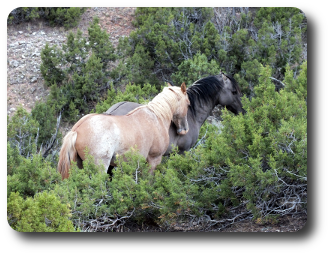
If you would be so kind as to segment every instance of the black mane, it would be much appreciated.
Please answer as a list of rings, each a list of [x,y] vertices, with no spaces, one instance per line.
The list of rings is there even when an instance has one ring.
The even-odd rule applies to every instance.
[[[239,95],[241,95],[241,91],[236,81],[232,76],[225,74],[224,75],[228,78],[229,78],[233,86],[233,92],[238,92]]]
[[[195,117],[196,113],[196,108],[195,108],[197,100],[201,105],[203,102],[208,103],[212,103],[214,99],[214,95],[218,93],[222,90],[224,84],[220,82],[220,80],[215,76],[208,76],[210,77],[203,78],[195,82],[187,89],[187,93],[190,101],[190,107],[193,117]]]
[[[212,103],[215,97],[215,94],[221,93],[221,91],[223,88],[224,84],[218,78],[221,74],[219,75],[213,76],[209,76],[196,81],[187,89],[188,96],[190,101],[190,108],[194,118],[196,114],[195,106],[197,100],[201,105],[203,102],[208,103]],[[232,76],[225,74],[224,74],[231,82],[233,86],[233,92],[238,92],[240,95],[241,93],[240,89],[236,81]]]

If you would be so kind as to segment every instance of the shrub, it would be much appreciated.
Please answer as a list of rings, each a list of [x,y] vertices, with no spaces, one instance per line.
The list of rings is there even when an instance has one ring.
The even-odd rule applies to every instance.
[[[275,87],[271,82],[270,75],[271,69],[261,67],[261,75],[259,79],[259,85],[255,87],[256,97],[250,101],[245,98],[243,104],[247,114],[232,117],[226,112],[223,117],[223,128],[221,134],[206,141],[205,159],[209,166],[213,167],[218,176],[210,175],[206,170],[205,174],[208,178],[216,176],[215,180],[220,181],[219,176],[223,175],[227,178],[220,182],[221,189],[230,191],[227,196],[227,204],[230,200],[234,206],[238,200],[242,204],[246,204],[249,211],[257,218],[280,214],[292,213],[299,209],[306,208],[307,174],[307,107],[304,99],[285,89],[276,92]]]
[[[301,65],[304,60],[302,54],[303,45],[302,38],[307,28],[304,15],[298,8],[278,8],[261,8],[257,11],[256,16],[253,21],[254,27],[247,28],[240,31],[235,32],[230,42],[229,51],[229,57],[235,59],[236,68],[232,71],[236,73],[235,77],[241,86],[243,92],[250,96],[254,95],[253,87],[258,84],[256,73],[256,68],[259,64],[271,66],[272,70],[271,76],[277,79],[282,79],[285,72],[286,65],[295,66]],[[246,35],[243,41],[237,40],[233,40],[233,37],[245,30]],[[241,49],[239,51],[235,50],[237,48]]]
[[[116,59],[113,47],[106,32],[101,30],[98,24],[99,19],[95,18],[88,29],[89,35],[86,39],[79,29],[76,34],[70,32],[67,37],[67,43],[62,45],[62,49],[58,49],[56,46],[50,47],[46,45],[41,54],[42,62],[40,69],[47,86],[51,86],[51,93],[46,103],[58,113],[62,112],[65,120],[74,122],[79,118],[78,114],[89,112],[98,101],[101,95],[109,86],[109,63]]]
[[[106,30],[102,30],[99,24],[99,19],[95,17],[93,21],[88,29],[88,44],[91,47],[92,51],[95,55],[95,57],[100,59],[102,64],[102,70],[103,72],[107,72],[109,67],[108,64],[115,61],[117,59],[117,55],[115,54],[115,50],[110,40],[109,39],[109,34],[107,34]],[[108,72],[106,75],[109,76]]]
[[[126,163],[121,156],[118,160],[118,167],[113,172],[112,181],[109,180],[109,176],[94,163],[94,159],[86,152],[88,156],[84,163],[84,168],[80,169],[75,165],[72,166],[69,178],[58,184],[54,189],[55,193],[60,197],[62,203],[70,204],[72,211],[72,220],[76,226],[85,231],[112,231],[125,223],[130,218],[137,220],[146,214],[144,204],[148,199],[150,187],[148,183],[150,176],[148,172],[149,169],[144,158],[137,154],[127,153],[125,156]]]
[[[42,62],[40,66],[40,70],[43,77],[46,85],[50,86],[54,84],[61,84],[65,77],[65,73],[62,69],[62,64],[64,57],[63,52],[59,50],[56,46],[50,46],[46,43],[45,47],[41,52],[41,58]]]
[[[10,145],[7,141],[7,175],[11,175],[17,166],[20,165],[23,158],[21,156],[20,158],[18,147],[14,146],[15,147],[10,146]]]
[[[137,84],[146,83],[151,83],[156,85],[160,85],[159,79],[163,82],[172,81],[171,75],[178,70],[178,66],[184,61],[190,59],[199,52],[206,55],[208,60],[217,59],[219,47],[218,36],[214,34],[215,30],[214,25],[210,21],[212,14],[212,8],[137,8],[136,13],[136,20],[135,24],[138,30],[132,32],[129,38],[121,39],[118,46],[118,55],[124,59],[120,69],[126,76],[115,76],[126,82],[133,82]]]
[[[117,166],[113,172],[112,180],[109,186],[109,190],[111,193],[113,199],[110,208],[113,214],[122,216],[130,214],[131,220],[139,221],[140,223],[144,221],[149,217],[153,218],[157,212],[157,208],[153,208],[151,204],[153,188],[152,181],[153,177],[149,172],[150,168],[144,157],[140,155],[137,151],[133,148],[123,156],[117,158]]]
[[[63,26],[68,29],[77,26],[81,16],[84,12],[86,8],[70,7],[23,7],[12,10],[8,17],[8,24],[16,24],[33,20],[40,18],[46,19],[52,26],[59,25]]]
[[[61,204],[60,200],[52,193],[47,191],[37,194],[32,198],[28,197],[25,201],[18,193],[11,193],[7,202],[7,220],[10,226],[15,230],[21,232],[74,232],[76,231],[70,219],[70,210],[67,205]]]
[[[286,66],[286,72],[285,77],[283,81],[285,88],[286,91],[289,91],[297,94],[297,96],[301,99],[305,99],[307,102],[307,61],[306,61],[301,65],[301,69],[300,72],[296,78],[294,78],[294,73],[291,69],[289,65]]]
[[[60,175],[55,168],[52,167],[50,162],[44,160],[40,154],[35,154],[31,155],[31,158],[25,158],[17,154],[17,148],[11,148],[7,143],[7,159],[9,158],[11,160],[7,161],[7,196],[13,192],[18,192],[24,197],[29,196],[33,196],[37,193],[46,190],[50,190],[54,188],[55,184],[62,180]]]
[[[80,19],[86,8],[72,7],[68,7],[70,8],[50,8],[49,14],[47,17],[51,26],[59,25],[63,26],[67,29],[75,27],[79,24]]]
[[[19,106],[16,111],[12,118],[7,117],[7,140],[12,147],[17,147],[20,155],[27,157],[33,153],[35,153],[37,149],[37,141],[34,140],[39,132],[39,123],[35,119],[31,118],[31,114],[30,114],[21,106]]]
[[[213,67],[206,74],[219,74],[219,69],[230,74],[235,74],[235,78],[241,86],[242,92],[250,97],[254,96],[254,86],[258,84],[258,75],[260,63],[264,65],[270,65],[272,69],[272,75],[277,79],[283,79],[286,65],[294,66],[302,64],[303,58],[302,52],[303,46],[302,37],[306,31],[306,24],[304,14],[297,8],[260,8],[254,16],[247,8],[225,8],[233,11],[225,11],[220,14],[216,8],[137,8],[135,25],[137,29],[131,33],[129,37],[121,39],[117,49],[117,53],[120,59],[120,63],[113,71],[111,75],[115,85],[120,82],[140,84],[148,82],[157,86],[162,82],[177,82],[180,75],[180,79],[194,79],[200,71],[204,71],[209,66]],[[196,66],[194,58],[201,54],[208,60],[200,59],[200,63]]]
[[[112,84],[111,87],[108,91],[107,93],[107,97],[104,101],[100,102],[96,105],[96,112],[99,113],[105,112],[113,105],[119,102],[124,101],[134,102],[142,104],[151,100],[157,93],[158,95],[158,91],[155,86],[153,86],[149,84],[144,84],[142,87],[138,85],[135,85],[130,83],[126,85],[125,90],[126,91],[122,92],[118,89],[116,90]]]
[[[42,153],[43,158],[47,158],[51,161],[54,161],[56,151],[58,148],[58,142],[62,135],[58,132],[61,116],[59,116],[56,120],[54,108],[42,102],[40,102],[35,105],[30,114],[21,105],[10,119],[8,116],[7,131],[7,141],[12,148],[17,147],[19,155],[28,158],[33,157],[32,154]]]
[[[88,156],[84,163],[84,169],[79,169],[74,163],[70,170],[70,175],[68,179],[66,179],[59,183],[54,187],[54,191],[60,199],[62,203],[69,204],[72,211],[72,220],[75,226],[81,229],[86,229],[86,225],[89,221],[93,221],[102,216],[110,214],[109,205],[110,207],[111,198],[108,192],[108,175],[97,166],[91,156]]]
[[[37,144],[40,146],[40,145],[44,144],[51,139],[51,138],[56,132],[57,125],[57,121],[55,115],[55,110],[54,106],[52,107],[51,108],[49,104],[42,102],[37,102],[35,106],[33,108],[31,112],[31,117],[39,123],[39,131]],[[55,137],[55,139],[60,139],[62,134],[58,133],[57,133]]]
[[[247,111],[245,115],[234,116],[226,110],[224,111],[221,131],[213,126],[203,135],[208,124],[204,125],[201,135],[205,136],[205,142],[183,155],[173,155],[167,160],[165,165],[160,166],[162,170],[155,175],[154,194],[158,194],[155,204],[161,213],[161,223],[169,226],[173,223],[184,222],[191,223],[198,222],[205,228],[218,224],[221,228],[237,220],[253,218],[259,222],[274,221],[274,217],[287,214],[304,213],[307,208],[307,107],[304,97],[299,95],[298,91],[302,90],[300,86],[295,86],[294,92],[290,91],[294,88],[286,88],[277,93],[270,77],[271,68],[261,66],[259,85],[255,87],[256,95],[251,101],[244,97],[243,104]],[[301,72],[299,80],[305,80],[301,77],[306,77],[306,72]]]
[[[174,82],[174,84],[182,84],[182,82],[184,82],[189,85],[193,84],[197,80],[207,76],[214,75],[218,74],[220,70],[219,66],[215,60],[213,59],[209,62],[207,59],[206,55],[198,53],[191,59],[189,59],[182,62],[178,67],[178,71],[172,75],[172,78]]]

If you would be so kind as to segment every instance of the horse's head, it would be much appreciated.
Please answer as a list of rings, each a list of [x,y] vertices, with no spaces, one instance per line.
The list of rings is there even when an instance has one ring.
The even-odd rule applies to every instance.
[[[224,85],[222,89],[221,93],[218,94],[218,101],[220,105],[224,106],[229,110],[232,112],[237,115],[241,112],[244,114],[246,111],[243,109],[241,101],[241,97],[242,95],[240,90],[235,80],[231,77],[222,73],[216,76]]]
[[[177,102],[177,106],[172,119],[173,122],[177,128],[177,134],[181,135],[185,135],[188,132],[189,128],[188,124],[187,117],[188,108],[190,104],[188,96],[186,91],[186,87],[185,83],[182,83],[181,88],[172,86],[169,83],[169,89],[173,91],[177,96],[178,101]]]

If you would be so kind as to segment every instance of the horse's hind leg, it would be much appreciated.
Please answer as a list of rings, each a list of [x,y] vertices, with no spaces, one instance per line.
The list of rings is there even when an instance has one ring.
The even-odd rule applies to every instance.
[[[109,174],[110,180],[112,178],[113,174],[113,172],[114,166],[110,165],[109,166],[107,172],[108,176]]]
[[[81,169],[83,168],[83,162],[80,156],[79,155],[78,153],[77,156],[76,160],[78,168]]]

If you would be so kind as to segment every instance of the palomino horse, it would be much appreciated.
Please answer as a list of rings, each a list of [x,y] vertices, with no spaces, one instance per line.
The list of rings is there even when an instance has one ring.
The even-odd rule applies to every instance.
[[[184,82],[180,87],[171,86],[167,87],[150,102],[146,105],[141,106],[123,116],[114,116],[102,114],[89,114],[80,119],[73,127],[64,138],[60,154],[58,166],[58,171],[62,174],[62,179],[68,178],[71,161],[77,161],[78,167],[82,168],[82,162],[85,158],[84,150],[87,146],[89,153],[93,156],[97,164],[103,165],[106,172],[110,165],[115,166],[115,155],[122,155],[132,147],[137,146],[138,152],[146,158],[151,168],[151,173],[161,161],[163,155],[167,150],[169,143],[169,136],[168,131],[172,120],[176,128],[176,132],[181,135],[187,134],[188,130],[187,114],[189,101]]]
[[[189,131],[185,136],[179,135],[175,132],[175,127],[172,122],[169,130],[170,144],[164,155],[169,155],[172,150],[178,145],[179,153],[182,153],[188,150],[194,146],[198,138],[201,127],[216,105],[220,104],[235,114],[241,113],[245,113],[245,111],[242,107],[241,100],[241,93],[236,81],[231,76],[220,73],[219,75],[206,77],[196,81],[195,83],[186,90],[189,98],[190,104],[187,117],[189,127]],[[123,115],[141,105],[131,102],[120,102],[110,107],[106,112],[106,114],[115,115]]]

